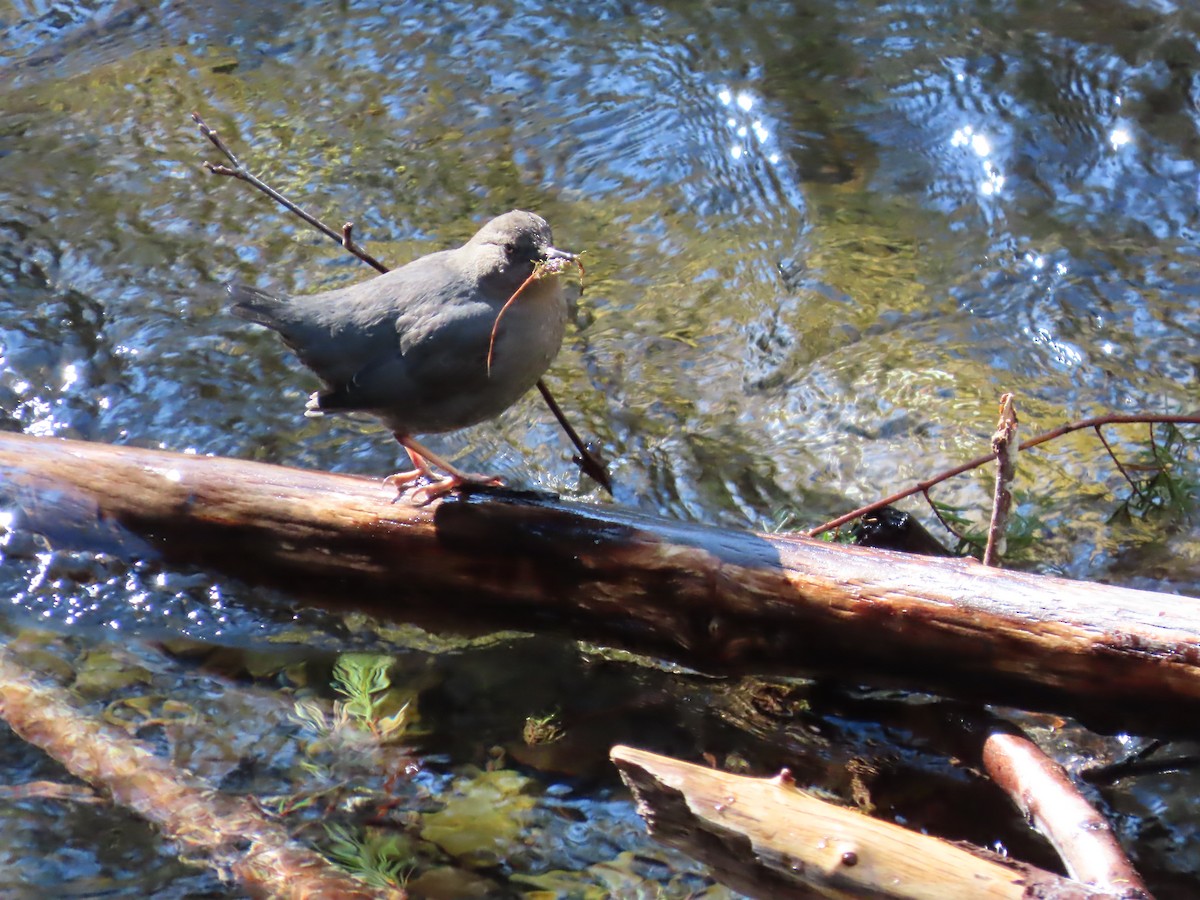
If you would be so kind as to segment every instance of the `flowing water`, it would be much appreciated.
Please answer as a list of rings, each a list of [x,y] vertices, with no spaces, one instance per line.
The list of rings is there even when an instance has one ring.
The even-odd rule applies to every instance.
[[[1200,14],[1184,2],[1090,2],[458,3],[0,3],[0,429],[383,476],[397,466],[397,446],[374,424],[302,419],[303,399],[317,384],[275,340],[227,313],[221,283],[232,278],[286,294],[345,286],[370,272],[246,186],[200,169],[214,155],[189,118],[197,110],[259,174],[336,227],[350,218],[367,248],[391,265],[464,241],[486,217],[514,207],[537,210],[553,224],[557,246],[585,251],[586,277],[564,348],[547,379],[571,418],[611,459],[617,503],[668,516],[740,527],[805,527],[987,451],[999,394],[1015,391],[1024,435],[1100,413],[1186,413],[1200,408]],[[559,643],[470,645],[450,655],[203,572],[51,545],[26,531],[12,501],[3,506],[0,586],[13,639],[36,647],[50,669],[114,655],[146,691],[202,708],[226,729],[211,759],[240,760],[269,735],[294,756],[290,699],[297,666],[328,674],[330,658],[351,648],[393,653],[420,699],[429,732],[418,749],[434,797],[500,745],[519,758],[521,718],[589,698],[563,714],[606,725],[571,729],[584,772],[518,759],[536,783],[539,849],[499,853],[508,876],[541,875],[656,854],[602,758],[615,733],[668,752],[735,752],[738,732],[725,717],[695,709],[669,672],[643,670]],[[1200,532],[1195,513],[1122,514],[1129,491],[1098,440],[1084,432],[1022,456],[1014,563],[1047,572],[1200,596]],[[71,895],[183,897],[234,891],[185,866],[143,826],[103,808],[26,803],[0,806],[6,885],[69,886]],[[1193,896],[1200,861],[1195,777],[1162,774],[1102,798],[1161,896]],[[576,472],[554,422],[533,394],[498,421],[430,442],[468,466],[589,503],[606,499]],[[215,676],[176,646],[179,640],[276,654],[253,691]],[[705,884],[703,868],[666,855],[654,871],[622,874],[681,896]],[[937,490],[977,527],[986,520],[990,473],[975,473]],[[6,782],[61,776],[11,735],[4,740]],[[962,823],[964,838],[1014,846],[1021,828],[998,806],[994,824]],[[1146,427],[1105,432],[1117,455],[1137,465],[1151,454]],[[1196,428],[1178,451],[1182,477],[1197,477]],[[236,704],[255,704],[254,727],[227,732]],[[851,714],[841,726],[869,745],[870,718]],[[1097,749],[1082,737],[1061,749],[1067,763]],[[260,772],[239,788],[287,791]],[[518,891],[506,875],[483,891]]]

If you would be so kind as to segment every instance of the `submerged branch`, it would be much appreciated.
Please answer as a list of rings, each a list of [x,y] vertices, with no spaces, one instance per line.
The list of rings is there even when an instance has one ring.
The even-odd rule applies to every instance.
[[[61,689],[41,684],[4,647],[0,647],[0,715],[18,736],[44,751],[77,777],[112,796],[113,800],[158,826],[166,838],[186,850],[188,858],[202,860],[224,877],[233,877],[254,897],[291,898],[337,897],[352,900],[386,897],[398,900],[406,895],[402,891],[376,892],[291,839],[284,828],[264,817],[247,799],[224,796],[196,776],[155,755],[147,746],[80,712]]]

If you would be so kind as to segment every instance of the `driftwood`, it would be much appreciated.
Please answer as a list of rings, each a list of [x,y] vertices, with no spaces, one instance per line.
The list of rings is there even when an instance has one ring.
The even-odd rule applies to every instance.
[[[112,799],[158,826],[166,837],[187,851],[189,859],[214,867],[223,878],[233,878],[253,897],[303,900],[326,897],[359,900],[384,897],[400,900],[408,895],[401,890],[375,890],[324,860],[320,855],[292,840],[283,826],[267,818],[248,799],[225,796],[200,779],[159,756],[141,742],[119,733],[112,727],[81,713],[64,690],[39,683],[10,652],[0,647],[0,715],[20,737],[43,750],[76,776],[108,794]]]
[[[1130,897],[1149,897],[1148,890],[1120,845],[1108,821],[1088,803],[1064,769],[1052,760],[1033,742],[1009,726],[992,728],[982,746],[982,759],[985,770],[995,783],[1010,796],[1029,822],[1052,843],[1073,878]]]
[[[835,545],[795,536],[721,530],[507,492],[448,498],[422,508],[392,501],[378,480],[230,460],[0,433],[0,498],[23,508],[26,525],[59,543],[162,556],[291,590],[308,599],[436,625],[551,628],[665,657],[710,671],[795,672],[830,671],[857,683],[885,683],[1085,715],[1091,724],[1159,732],[1194,730],[1200,705],[1200,609],[1187,598],[986,568],[971,561],[935,559]]]
[[[1129,896],[1101,891],[1024,864],[969,850],[814,798],[795,787],[785,772],[773,779],[750,778],[706,768],[620,745],[610,754],[633,793],[654,837],[708,864],[723,883],[757,898],[903,898],[907,900],[1015,900],[1034,897],[1059,900]]]

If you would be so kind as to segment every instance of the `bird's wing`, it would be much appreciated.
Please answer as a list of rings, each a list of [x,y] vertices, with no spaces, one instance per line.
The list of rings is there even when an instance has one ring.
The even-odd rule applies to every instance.
[[[334,389],[367,380],[359,374],[383,364],[397,352],[404,354],[439,320],[437,314],[471,304],[471,283],[447,258],[449,254],[437,253],[353,287],[294,298],[271,324],[303,361]]]
[[[481,390],[487,385],[487,348],[496,311],[483,302],[460,302],[453,304],[439,304],[434,318],[423,304],[413,305],[394,319],[395,330],[390,348],[367,359],[347,380],[331,382],[329,389],[319,393],[319,408],[328,411],[397,409],[429,403],[441,395]]]

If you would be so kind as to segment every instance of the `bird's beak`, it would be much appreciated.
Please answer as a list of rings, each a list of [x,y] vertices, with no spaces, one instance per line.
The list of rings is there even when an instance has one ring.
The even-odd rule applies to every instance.
[[[544,259],[548,261],[557,259],[572,262],[579,257],[575,254],[552,247],[547,247],[544,252]]]

